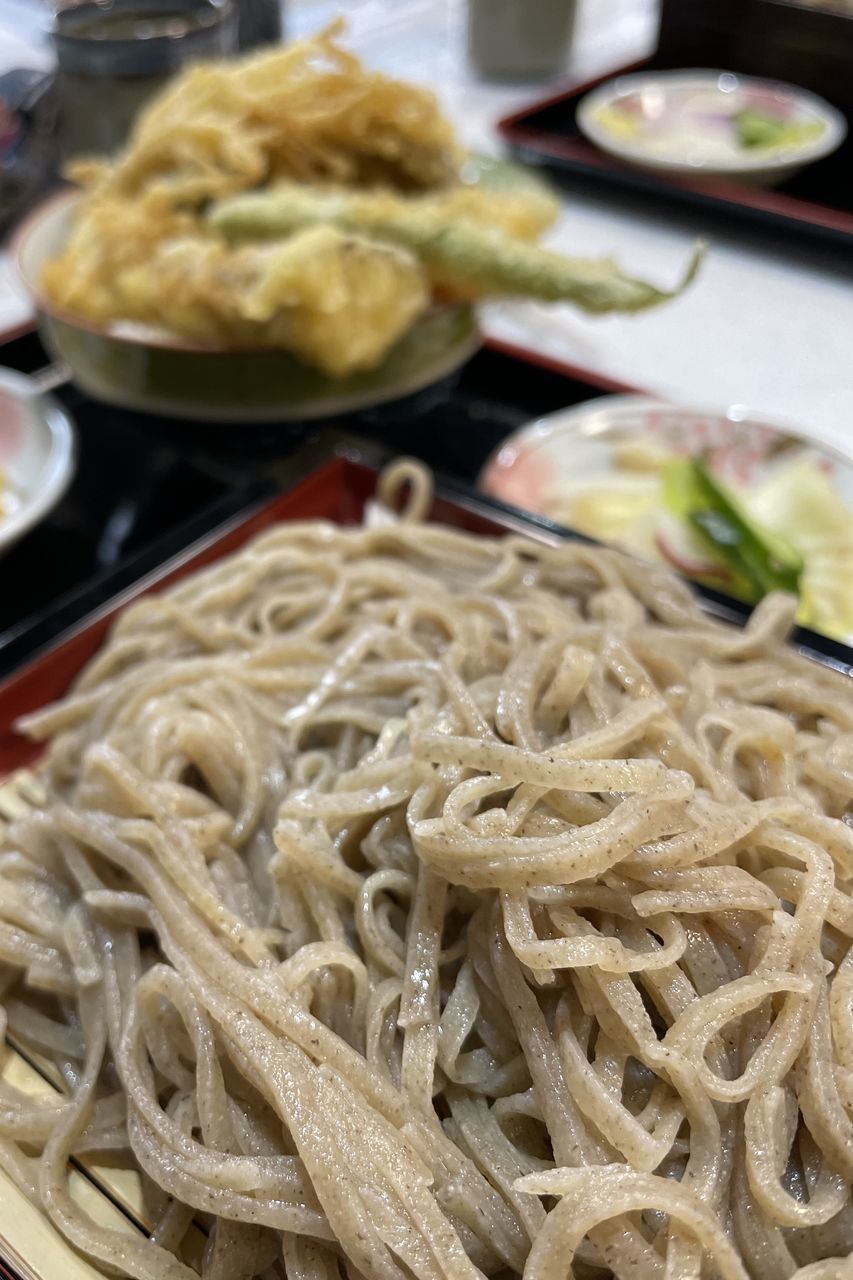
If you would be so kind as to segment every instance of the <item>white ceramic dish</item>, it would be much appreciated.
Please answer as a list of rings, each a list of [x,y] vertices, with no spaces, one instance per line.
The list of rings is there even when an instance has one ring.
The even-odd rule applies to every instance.
[[[801,621],[848,644],[853,633],[853,455],[836,452],[780,427],[752,418],[741,407],[723,412],[684,408],[641,397],[604,397],[539,419],[508,438],[491,458],[480,476],[480,486],[490,495],[645,558],[667,563],[686,576],[734,595],[743,594],[725,558],[711,552],[691,521],[678,514],[678,478],[671,465],[675,457],[702,459],[752,521],[781,539],[801,560]]]
[[[68,416],[51,396],[40,393],[33,380],[12,370],[0,369],[0,469],[3,479],[0,488],[0,552],[6,550],[26,532],[46,516],[61,498],[74,471],[74,431]]]
[[[725,479],[740,487],[759,483],[770,465],[787,455],[802,454],[819,459],[821,467],[829,472],[844,504],[853,512],[853,457],[812,442],[794,432],[749,415],[740,406],[725,412],[677,406],[648,397],[615,395],[602,397],[539,418],[508,437],[485,465],[478,483],[486,492],[510,504],[548,516],[555,510],[555,499],[600,483],[616,472],[615,450],[621,445],[639,440],[651,442],[670,452],[687,456],[708,454],[714,468]]]
[[[766,186],[781,182],[802,167],[833,152],[845,138],[848,125],[843,115],[821,98],[795,86],[713,70],[645,72],[613,79],[585,96],[578,107],[577,123],[586,136],[603,150],[633,165],[672,175],[737,180]],[[764,136],[769,120],[784,130],[773,143],[743,145],[741,130],[749,130],[750,137]]]
[[[244,422],[293,421],[339,414],[397,399],[429,386],[458,369],[482,344],[473,307],[466,304],[434,306],[398,342],[377,369],[333,380],[285,351],[266,349],[235,349],[184,340],[164,330],[125,323],[98,325],[59,310],[44,295],[39,285],[45,262],[60,253],[66,242],[78,196],[72,193],[51,199],[34,211],[19,229],[14,242],[18,274],[38,306],[41,336],[52,355],[69,366],[75,381],[92,396],[124,408],[191,419]]]

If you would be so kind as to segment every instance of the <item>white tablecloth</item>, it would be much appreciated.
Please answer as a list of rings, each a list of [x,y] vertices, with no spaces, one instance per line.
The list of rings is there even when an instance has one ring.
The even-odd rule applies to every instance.
[[[616,254],[630,269],[669,284],[676,279],[697,234],[711,238],[711,251],[699,280],[682,300],[635,318],[587,319],[569,307],[503,303],[486,308],[487,331],[670,397],[710,406],[740,404],[836,443],[853,446],[853,255],[809,249],[667,209],[621,207],[618,195],[597,195],[578,187],[566,192],[564,213],[552,239],[572,254]],[[349,18],[351,44],[377,67],[430,85],[438,91],[467,143],[480,148],[496,148],[493,121],[545,92],[549,86],[500,86],[480,84],[467,68],[464,55],[464,0],[290,0],[285,13],[289,35],[306,35],[342,12]],[[654,0],[584,0],[568,75],[577,83],[643,54],[653,46],[655,19]],[[38,41],[35,1],[0,0],[0,50],[4,50],[3,22],[21,38]],[[12,8],[19,16],[13,27],[7,15]],[[0,270],[0,313],[4,287]]]

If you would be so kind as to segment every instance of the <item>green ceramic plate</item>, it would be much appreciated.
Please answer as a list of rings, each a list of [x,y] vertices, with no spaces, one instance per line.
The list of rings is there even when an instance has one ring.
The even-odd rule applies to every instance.
[[[445,377],[463,364],[481,344],[475,313],[470,305],[435,306],[397,343],[379,368],[343,379],[331,379],[283,351],[221,349],[185,342],[165,332],[125,324],[97,327],[57,311],[42,295],[38,284],[45,261],[59,253],[66,242],[77,194],[58,196],[35,210],[16,236],[19,274],[39,305],[41,334],[52,356],[67,363],[76,382],[94,397],[123,407],[187,418],[223,421],[291,421],[343,413],[396,399],[415,392]]]

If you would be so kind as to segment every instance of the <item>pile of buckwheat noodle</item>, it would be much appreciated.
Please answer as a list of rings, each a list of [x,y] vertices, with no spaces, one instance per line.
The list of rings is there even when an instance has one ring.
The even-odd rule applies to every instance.
[[[0,944],[6,1020],[14,1042],[59,1062],[68,1093],[35,1101],[2,1084],[1,1163],[74,1245],[106,1271],[160,1280],[194,1276],[182,1254],[191,1220],[209,1233],[202,1274],[210,1280],[471,1280],[475,1277],[821,1280],[851,1275],[853,1248],[853,834],[846,820],[853,790],[853,706],[847,677],[807,662],[783,645],[793,602],[767,599],[743,633],[705,620],[687,588],[665,572],[590,546],[487,539],[418,523],[429,502],[429,479],[408,464],[384,476],[385,515],[356,530],[320,523],[280,525],[231,558],[127,610],[68,698],[28,719],[31,735],[48,741],[45,808],[9,826],[0,863]],[[106,1151],[141,1168],[152,1222],[150,1240],[99,1228],[69,1194],[70,1161]],[[406,484],[409,504],[398,520],[387,514]]]

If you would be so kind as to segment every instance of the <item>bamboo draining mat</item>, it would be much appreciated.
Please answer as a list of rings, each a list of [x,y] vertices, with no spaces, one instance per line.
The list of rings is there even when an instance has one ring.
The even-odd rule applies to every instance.
[[[41,1211],[30,1202],[0,1168],[0,1257],[14,1269],[22,1280],[102,1280],[103,1273],[82,1259],[65,1241]],[[71,1173],[69,1187],[74,1198],[95,1222],[133,1236],[148,1230],[139,1175],[134,1171],[101,1165],[88,1159],[80,1161]],[[0,1078],[29,1096],[53,1096],[63,1092],[61,1078],[53,1062],[20,1048],[10,1035],[7,1040]],[[0,832],[4,825],[43,803],[45,793],[36,774],[24,768],[11,775],[0,784]],[[187,1262],[199,1264],[206,1239],[200,1230],[195,1229],[188,1244],[193,1257],[184,1256]]]

